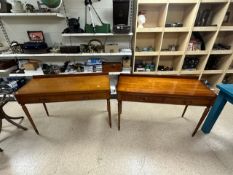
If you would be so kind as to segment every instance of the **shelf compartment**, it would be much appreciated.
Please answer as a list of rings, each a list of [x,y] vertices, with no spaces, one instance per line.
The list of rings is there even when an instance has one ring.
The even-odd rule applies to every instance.
[[[202,75],[201,79],[208,87],[212,89],[216,89],[216,85],[221,82],[222,82],[223,76],[222,74],[212,74],[210,75]]]
[[[146,57],[136,56],[135,59],[134,72],[141,73],[151,73],[156,71],[156,66],[158,63],[158,57],[156,56],[150,56]]]
[[[222,81],[222,83],[227,84],[233,84],[233,73],[227,73],[224,77]]]
[[[162,33],[137,33],[136,38],[136,47],[138,47],[140,49],[152,47],[153,50],[154,48],[154,51],[159,51],[160,47],[161,47]]]
[[[225,31],[223,32],[219,32],[213,48],[214,51],[224,52],[224,51],[229,53],[232,52],[233,46],[233,33],[229,31]],[[221,47],[226,47],[224,46],[229,47],[229,49],[227,48],[223,48]]]
[[[177,50],[175,51],[184,51],[186,46],[186,44],[188,41],[188,33],[184,32],[180,33],[173,32],[169,33],[171,32],[167,33],[164,33],[163,41],[162,46],[162,51],[167,51],[170,45],[175,45]]]
[[[149,28],[164,27],[166,15],[166,4],[157,3],[153,3],[149,4],[143,3],[144,4],[139,3],[138,12],[144,12],[145,14],[146,19],[146,23],[144,24],[144,28]]]
[[[168,9],[167,19],[166,20],[166,24],[170,24],[179,23],[183,24],[183,27],[189,27],[193,25],[195,13],[195,10],[197,7],[195,3],[194,4],[184,3],[170,3]],[[178,26],[177,28],[179,28]]]
[[[193,72],[195,74],[201,73],[203,70],[204,69],[207,58],[207,55],[188,55],[190,56],[186,56],[183,62],[183,64],[181,72],[185,74],[187,74],[187,72]],[[196,60],[194,59],[198,59],[198,61],[199,62],[195,63]],[[189,63],[185,62],[187,61],[191,61]],[[195,64],[197,66],[194,66]],[[192,64],[193,66],[191,66]],[[191,68],[192,67],[194,68]]]
[[[217,1],[204,1],[202,0],[202,2],[200,5],[198,13],[196,18],[195,25],[196,26],[212,26],[217,25],[215,26],[220,26],[223,18],[224,18],[225,14],[226,9],[227,11],[228,3],[224,1],[223,2]]]
[[[233,10],[233,3],[231,0],[231,2],[228,9],[227,10],[226,15],[225,13],[224,19],[222,25],[223,29],[225,27],[228,27],[228,29],[231,28],[232,30],[233,24],[233,14],[232,16]]]
[[[135,56],[155,56],[159,55],[159,52],[135,52]]]
[[[192,49],[197,52],[208,51],[212,49],[217,32],[193,32],[192,35],[191,40],[190,38],[188,49],[187,47],[187,52],[192,51]],[[193,42],[194,43],[198,43],[196,42],[200,42],[200,46],[194,46]],[[202,50],[199,50],[200,49]]]
[[[174,71],[176,72],[177,71],[178,73],[181,65],[182,56],[160,56],[158,66],[158,72],[174,72]],[[167,68],[172,68],[172,70],[162,70],[159,68],[160,66],[169,67]]]
[[[229,66],[231,62],[231,55],[210,55],[206,64],[204,72],[218,72],[216,71],[222,72],[227,69],[228,69]]]

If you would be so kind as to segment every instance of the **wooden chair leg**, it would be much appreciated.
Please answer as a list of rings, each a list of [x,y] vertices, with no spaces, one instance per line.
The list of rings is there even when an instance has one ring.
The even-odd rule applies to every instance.
[[[48,113],[47,107],[45,103],[43,103],[44,108],[46,112],[47,116],[49,116],[49,111]]]
[[[112,127],[111,118],[111,110],[110,103],[110,99],[107,99],[107,107],[109,119],[109,123],[110,129]]]
[[[188,107],[188,105],[186,105],[184,110],[182,114],[182,118],[183,118]]]
[[[199,121],[193,133],[192,132],[192,137],[194,137],[199,128],[205,119],[210,109],[210,107],[206,107],[206,108],[203,113],[202,116]]]
[[[122,101],[118,101],[118,130],[120,130],[120,118],[122,107]]]
[[[37,134],[39,135],[39,133],[37,129],[35,124],[34,123],[33,119],[32,119],[28,110],[25,105],[22,105],[22,109],[23,109],[30,122],[34,129]]]

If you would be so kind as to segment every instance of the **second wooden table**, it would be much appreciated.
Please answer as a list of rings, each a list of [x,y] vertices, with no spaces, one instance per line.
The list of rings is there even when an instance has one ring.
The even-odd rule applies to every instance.
[[[175,104],[180,105],[186,105],[182,117],[183,117],[188,106],[188,105],[201,106],[207,106],[199,122],[192,135],[193,137],[204,120],[214,102],[216,98],[216,94],[206,87],[203,83],[198,80],[192,78],[182,77],[163,77],[155,76],[133,75],[120,75],[117,88],[118,110],[118,130],[120,130],[120,116],[122,112],[122,101],[146,102],[155,103]]]

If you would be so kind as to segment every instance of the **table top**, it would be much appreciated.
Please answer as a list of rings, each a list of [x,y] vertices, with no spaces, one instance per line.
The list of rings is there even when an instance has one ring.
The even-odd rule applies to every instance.
[[[87,75],[80,75],[58,76],[50,76],[46,77],[46,76],[42,77],[34,78],[30,81],[24,86],[16,92],[16,95],[37,94],[44,94],[65,93],[63,94],[70,93],[79,93],[92,92],[109,91],[110,93],[110,83],[109,76],[105,74],[101,75],[94,74],[91,74]]]
[[[120,75],[117,90],[119,92],[130,93],[134,93],[160,95],[166,95],[183,96],[212,97],[216,97],[216,94],[208,88],[200,81],[196,79],[190,78],[173,77],[159,76],[146,76],[138,75],[140,76],[134,75]]]
[[[233,84],[218,84],[217,86],[220,90],[229,95],[229,96],[233,98]]]

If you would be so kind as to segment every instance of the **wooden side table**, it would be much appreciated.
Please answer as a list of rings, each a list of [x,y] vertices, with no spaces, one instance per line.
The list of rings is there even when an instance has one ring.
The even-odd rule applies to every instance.
[[[207,106],[201,117],[194,131],[193,132],[192,136],[194,136],[199,128],[206,117],[216,98],[216,94],[205,86],[203,83],[196,79],[188,77],[168,76],[156,76],[134,75],[128,75],[120,74],[117,87],[118,111],[118,130],[120,130],[120,122],[121,118],[120,116],[122,112],[122,102],[125,101],[156,103],[172,104],[181,105],[185,105],[185,108],[182,117],[184,116],[186,110],[189,105],[196,106]]]

